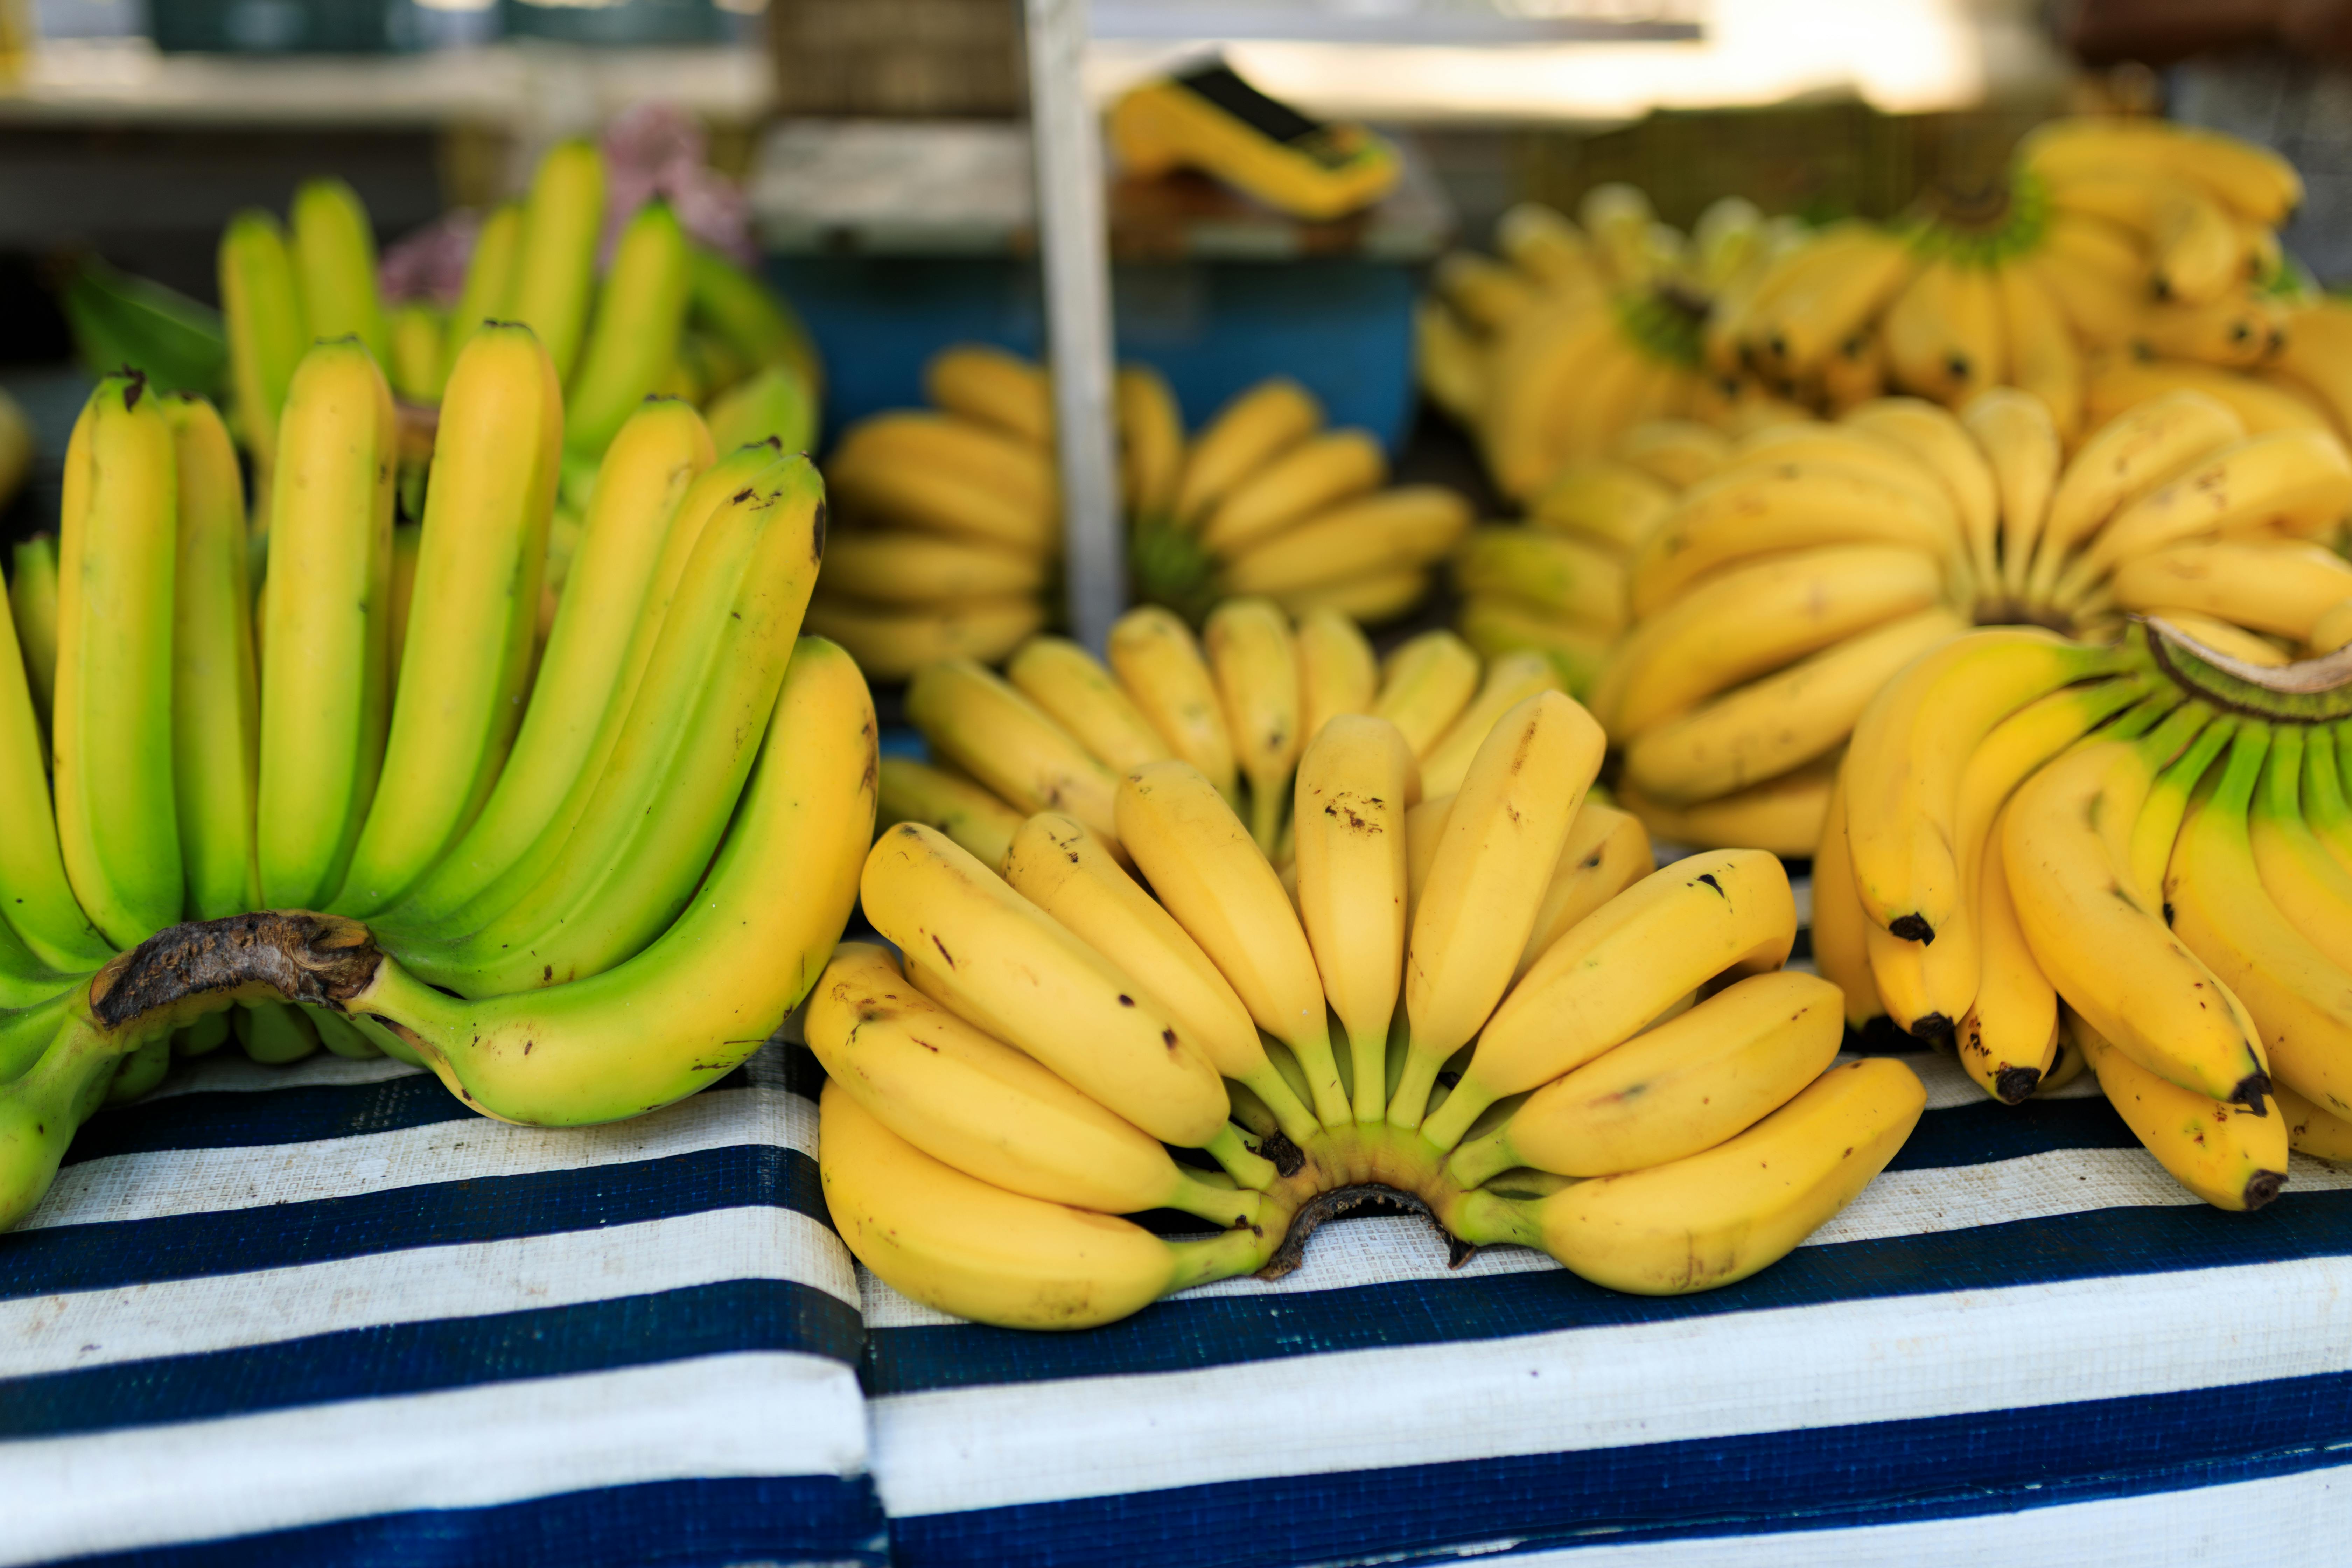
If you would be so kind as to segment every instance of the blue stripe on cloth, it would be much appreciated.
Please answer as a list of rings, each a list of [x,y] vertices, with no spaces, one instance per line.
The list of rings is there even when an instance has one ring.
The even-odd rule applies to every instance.
[[[1115,1324],[1065,1336],[965,1324],[870,1329],[860,1378],[871,1394],[1183,1370],[1341,1351],[1489,1340],[1573,1329],[1646,1323],[1845,1301],[2342,1256],[2352,1230],[2352,1191],[2285,1195],[2252,1216],[2197,1206],[2119,1207],[1938,1233],[1801,1247],[1768,1270],[1730,1287],[1686,1297],[1650,1298],[1615,1293],[1559,1269],[1456,1280],[1413,1280],[1313,1292],[1173,1298]]]
[[[0,1441],[188,1421],[305,1405],[659,1363],[736,1352],[801,1352],[854,1364],[865,1332],[856,1308],[820,1289],[787,1280],[749,1279],[554,1308],[376,1326],[194,1355],[157,1358],[0,1382]]]
[[[788,1208],[832,1226],[814,1159],[795,1151],[760,1143],[704,1150],[649,1161],[393,1188],[335,1198],[128,1221],[48,1227],[0,1236],[0,1299],[46,1295],[314,1263],[403,1249],[600,1228],[726,1208],[761,1205]]]
[[[1266,1479],[896,1520],[890,1529],[898,1568],[1000,1565],[1222,1568],[1264,1563],[1460,1561],[1471,1547],[1533,1549],[1769,1533],[1983,1515],[2292,1475],[2352,1462],[2352,1373],[2210,1389],[1901,1421],[1340,1473]],[[1234,1440],[1279,1446],[1284,1423],[1316,1420],[1317,1412],[1261,1407]]]
[[[2127,1149],[2140,1146],[2126,1123],[2104,1098],[2034,1100],[2009,1107],[1988,1098],[1979,1103],[1927,1113],[1887,1168],[1898,1171],[1964,1166],[2075,1149]]]
[[[417,1511],[340,1521],[237,1539],[75,1558],[77,1568],[627,1568],[657,1563],[667,1568],[718,1568],[726,1563],[852,1563],[881,1568],[887,1554],[882,1515],[868,1478],[787,1477],[668,1481],[604,1489],[480,1509]]]

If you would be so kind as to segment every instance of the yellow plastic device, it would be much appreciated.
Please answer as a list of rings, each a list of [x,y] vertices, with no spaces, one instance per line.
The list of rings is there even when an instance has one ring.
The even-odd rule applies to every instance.
[[[1371,204],[1389,193],[1399,176],[1395,150],[1363,125],[1318,123],[1255,89],[1220,61],[1132,89],[1113,109],[1108,125],[1112,143],[1126,168],[1150,177],[1181,166],[1199,169],[1278,209],[1308,220],[1332,219]]]

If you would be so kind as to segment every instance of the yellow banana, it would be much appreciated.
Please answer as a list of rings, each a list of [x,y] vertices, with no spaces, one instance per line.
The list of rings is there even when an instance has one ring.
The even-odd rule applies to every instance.
[[[1872,401],[1846,413],[1843,422],[1901,447],[1937,478],[1951,505],[1978,577],[1985,577],[1987,563],[1993,561],[2000,518],[1999,486],[1978,444],[1957,416],[1938,405],[1917,397],[1889,397]]]
[[[2200,305],[2158,304],[2145,308],[2135,325],[2129,345],[2143,357],[2190,360],[2242,369],[2259,364],[2276,356],[2286,345],[2289,308],[2278,299],[2254,295],[2224,296]]]
[[[1560,427],[1570,414],[1588,405],[1593,380],[1613,369],[1620,377],[1642,367],[1618,341],[1618,326],[1610,310],[1579,296],[1552,298],[1528,313],[1511,332],[1501,338],[1491,356],[1479,442],[1490,474],[1504,494],[1522,500],[1534,495],[1569,461],[1598,453],[1580,451]]]
[[[1389,1103],[1388,1121],[1405,1128],[1422,1125],[1432,1087],[1447,1058],[1486,1027],[1510,984],[1574,817],[1600,769],[1607,739],[1587,710],[1558,691],[1529,697],[1496,721],[1475,752],[1445,821],[1425,883],[1414,905],[1406,956],[1404,1000],[1409,1022],[1404,1070]],[[1440,1112],[1457,1138],[1469,1118],[1454,1114],[1470,1079],[1465,1079]]]
[[[2314,620],[2306,643],[2306,657],[2319,657],[2352,645],[2352,598],[2348,598],[2330,607]]]
[[[1998,586],[2012,603],[2021,599],[2063,461],[2060,432],[2047,405],[2032,393],[1998,386],[1974,396],[1960,412],[1964,423],[1983,449],[1998,486],[2002,513],[1998,569],[1988,571],[1990,563],[1977,563],[1983,591],[1990,593]]]
[[[1488,733],[1501,719],[1525,700],[1543,691],[1561,691],[1563,681],[1549,657],[1530,650],[1503,655],[1488,664],[1480,689],[1427,754],[1420,772],[1422,790],[1430,795],[1453,795],[1461,788],[1471,763]]]
[[[1025,1055],[941,1008],[908,982],[888,950],[870,943],[845,942],[837,949],[810,996],[804,1034],[830,1080],[879,1122],[928,1155],[993,1186],[1036,1199],[1108,1214],[1175,1207],[1228,1227],[1255,1221],[1262,1200],[1257,1194],[1210,1185],[1175,1163],[1161,1145]]]
[[[484,217],[475,236],[459,298],[447,319],[442,361],[444,366],[453,366],[467,342],[484,321],[500,317],[506,309],[524,227],[524,208],[520,203],[509,202],[496,206]]]
[[[2017,154],[2021,164],[2053,180],[2123,169],[2163,180],[2188,180],[2249,218],[2272,226],[2282,225],[2302,203],[2303,181],[2290,162],[2267,146],[2176,121],[2112,116],[2074,116],[2046,121],[2021,142]]]
[[[1788,858],[1802,857],[1818,844],[1840,757],[1839,753],[1732,795],[1682,806],[1671,806],[1646,796],[1633,786],[1620,784],[1618,802],[1641,818],[1654,837],[1668,844],[1695,847],[1751,846]]]
[[[1558,469],[1528,501],[1528,525],[1538,531],[1579,536],[1620,555],[1636,547],[1675,510],[1677,489],[1635,465],[1632,458],[1590,458],[1569,462]],[[1718,454],[1717,470],[1727,453],[1727,445]]]
[[[1897,299],[1916,263],[1900,242],[1871,226],[1856,223],[1830,230],[1780,267],[1780,276],[1759,289],[1745,313],[1744,334],[1775,373],[1791,379],[1816,371],[1833,351]]]
[[[1386,476],[1386,460],[1379,443],[1368,433],[1353,428],[1309,436],[1228,488],[1200,524],[1201,542],[1221,556],[1235,556],[1307,520],[1378,488]]]
[[[1496,249],[1516,268],[1537,279],[1545,289],[1599,288],[1601,281],[1591,244],[1575,224],[1556,209],[1536,202],[1523,200],[1505,211],[1496,221],[1494,235]]]
[[[2196,541],[2267,533],[2315,537],[2333,528],[2352,506],[2352,458],[2335,437],[2315,431],[2258,435],[2211,454],[2120,510],[2097,533],[2062,578],[2057,590],[2061,602],[2075,603],[2096,577],[2106,574],[2123,561],[2158,549]]]
[[[1336,718],[1311,740],[1299,764],[1296,795],[1297,902],[1326,994],[1348,1034],[1355,1119],[1378,1122],[1385,1112],[1386,1044],[1401,986],[1408,908],[1406,815],[1416,795],[1412,754],[1393,724],[1367,715],[1347,714]]]
[[[1622,628],[1625,619],[1625,574],[1621,556],[1573,538],[1555,536],[1527,527],[1485,526],[1471,531],[1455,553],[1454,582],[1462,594],[1509,596],[1607,632]]]
[[[742,445],[772,438],[787,453],[806,452],[814,447],[819,416],[809,378],[794,365],[779,363],[765,366],[711,399],[706,412],[715,443],[722,452]]]
[[[571,381],[564,408],[563,443],[572,452],[598,458],[676,357],[687,314],[689,290],[689,240],[668,202],[657,198],[640,206],[622,232],[597,298],[593,321]]]
[[[1040,558],[1056,553],[1059,541],[1058,512],[994,488],[966,474],[930,465],[835,461],[827,469],[828,485],[848,514]]]
[[[2294,430],[2330,433],[2333,427],[2326,412],[2305,394],[2227,369],[2180,361],[2145,361],[2127,353],[2109,353],[2086,366],[2085,427],[2097,429],[2137,405],[2175,391],[2198,391],[2229,406],[2251,436]]]
[[[938,535],[844,531],[829,537],[823,590],[877,605],[944,607],[976,599],[992,599],[1038,594],[1045,584],[1044,563],[1035,555]]]
[[[1409,565],[1379,569],[1276,592],[1268,595],[1293,619],[1300,619],[1328,611],[1370,626],[1395,620],[1429,598],[1433,576],[1428,567]]]
[[[929,665],[950,660],[992,661],[1002,658],[1038,631],[1044,621],[1044,610],[1033,595],[974,599],[950,606],[877,607],[827,595],[813,600],[805,619],[808,631],[834,639],[849,650],[870,678],[884,680],[908,680]]]
[[[530,328],[549,354],[559,383],[568,382],[580,353],[594,285],[594,262],[604,217],[607,176],[602,153],[593,141],[574,140],[556,143],[541,159],[527,201],[500,316]],[[478,330],[479,323],[467,323],[465,330]]]
[[[1437,296],[1483,333],[1502,331],[1538,302],[1540,288],[1515,267],[1475,252],[1456,250],[1441,255],[1431,270],[1430,286]]]
[[[1025,515],[1058,518],[1060,503],[1058,483],[1050,451],[965,417],[916,410],[901,410],[875,415],[859,422],[845,434],[827,468],[846,470],[860,468],[934,469],[959,477],[1019,507]]]
[[[1220,588],[1228,595],[1291,594],[1371,573],[1417,567],[1443,556],[1469,524],[1472,509],[1458,492],[1440,485],[1398,487],[1332,506],[1248,547],[1226,563],[1219,576]]]
[[[1611,455],[1619,461],[1646,474],[1672,490],[1685,489],[1718,471],[1728,457],[1730,439],[1712,427],[1688,419],[1663,419],[1633,426],[1621,438]]]
[[[217,279],[226,338],[236,426],[244,446],[265,472],[274,460],[279,418],[292,377],[312,335],[304,319],[296,268],[283,228],[273,214],[248,209],[234,216],[224,229],[218,248]]]
[[[2026,596],[2033,603],[2047,601],[2067,556],[2121,508],[2127,507],[2206,456],[2243,438],[2245,426],[2228,406],[2204,394],[2185,390],[2167,393],[2129,409],[2095,431],[2067,467],[2051,498],[2046,522],[2032,570]]]
[[[1381,687],[1370,711],[1396,725],[1418,758],[1430,752],[1473,699],[1479,679],[1479,659],[1467,644],[1452,633],[1440,630],[1422,634],[1391,651],[1382,664]]]
[[[985,345],[961,344],[941,351],[924,367],[925,394],[934,406],[1002,431],[1038,447],[1050,447],[1055,438],[1051,387],[1046,372],[1033,362],[1008,352]]]
[[[2060,439],[2071,445],[2082,432],[2085,367],[2057,300],[2032,268],[2003,265],[1996,273],[2003,329],[2010,349],[2011,378],[2021,390],[2038,399],[2049,413]]]
[[[1485,401],[1486,344],[1481,337],[1465,325],[1450,308],[1435,297],[1423,297],[1414,306],[1414,359],[1419,386],[1430,401],[1458,425],[1474,428],[1481,416]]]
[[[1120,366],[1115,384],[1116,410],[1121,449],[1123,499],[1130,517],[1156,521],[1165,519],[1172,510],[1185,457],[1185,440],[1181,409],[1165,378],[1155,368],[1140,363]]]
[[[1192,634],[1181,619],[1162,607],[1148,605],[1129,612],[1115,623],[1107,644],[1108,661],[1127,691],[1176,757],[1197,768],[1229,801],[1237,797],[1235,756],[1214,679]]]
[[[1194,525],[1239,485],[1310,436],[1323,422],[1321,404],[1301,385],[1286,377],[1274,377],[1251,387],[1231,400],[1194,439],[1187,455],[1177,491],[1173,516],[1181,524]]]
[[[1060,637],[1040,637],[1025,642],[1005,667],[1006,679],[1069,732],[1100,763],[1116,773],[1171,756],[1170,749],[1106,667],[1080,645]]]
[[[1259,847],[1271,857],[1289,801],[1290,783],[1302,746],[1298,705],[1300,683],[1296,650],[1286,619],[1277,607],[1264,599],[1230,598],[1218,605],[1204,626],[1203,643],[1234,742],[1238,764],[1250,787],[1251,831]]]
[[[1593,691],[1615,640],[1611,635],[1581,622],[1552,618],[1511,596],[1473,595],[1465,598],[1455,623],[1458,633],[1477,655],[1491,661],[1518,651],[1538,651],[1550,659],[1570,695],[1582,699]]]
[[[1810,930],[1813,960],[1818,972],[1843,993],[1846,1024],[1858,1030],[1886,1013],[1878,994],[1866,942],[1866,932],[1872,929],[1853,887],[1845,829],[1844,780],[1841,770],[1825,811],[1823,827],[1813,858]]]
[[[2259,1208],[2274,1197],[2287,1178],[2288,1127],[2284,1105],[2255,1112],[2239,1104],[2213,1100],[2160,1078],[2115,1046],[2084,1017],[2075,1014],[2072,1028],[2105,1095],[2145,1148],[2183,1185],[2215,1207],[2242,1212]]]
[[[1956,405],[1985,387],[2000,384],[2004,375],[1997,297],[1989,270],[1951,259],[1929,260],[1892,300],[1883,324],[1892,380],[1909,391]]]
[[[1312,951],[1282,883],[1218,791],[1191,764],[1172,760],[1133,770],[1119,783],[1117,802],[1118,834],[1158,898],[1230,983],[1260,1028],[1289,1047],[1304,1071],[1315,1116],[1328,1127],[1349,1121],[1349,1109],[1329,1039],[1326,1002]]]
[[[1649,1295],[1679,1295],[1734,1283],[1776,1262],[1853,1200],[1900,1150],[1925,1107],[1925,1090],[1915,1072],[1896,1058],[1874,1058],[1833,1067],[1781,1108],[1740,1135],[1701,1153],[1642,1171],[1575,1184],[1538,1200],[1517,1202],[1479,1192],[1468,1195],[1459,1212],[1456,1233],[1476,1244],[1511,1240],[1544,1249],[1581,1277],[1612,1289]]]
[[[2352,870],[2339,864],[2305,820],[2301,802],[2307,737],[2301,726],[2281,725],[2274,731],[2271,753],[2250,815],[2249,842],[2262,885],[2285,920],[2336,967],[2352,973]]]
[[[1738,1134],[1792,1099],[1831,1066],[1843,1037],[1843,1005],[1836,986],[1812,974],[1781,971],[1739,980],[1675,1018],[1631,1038],[1535,1091],[1498,1129],[1459,1146],[1446,1163],[1447,1176],[1467,1189],[1516,1167],[1530,1167],[1569,1176],[1595,1177],[1653,1167],[1700,1152]]]
[[[999,869],[1024,819],[1020,813],[967,778],[901,757],[885,756],[880,760],[877,802],[877,826],[886,828],[901,822],[917,822],[940,831],[992,869]]]
[[[2352,595],[2352,567],[2332,551],[2315,544],[2294,542],[2239,542],[2223,541],[2176,545],[2122,561],[2111,579],[2117,605],[2143,615],[2175,606],[2204,613],[2244,627],[2305,643],[2311,640],[2320,616]]]
[[[967,658],[931,663],[917,672],[905,695],[907,719],[924,733],[936,754],[946,757],[1024,813],[1060,810],[1117,843],[1113,805],[1119,778],[1028,699],[986,668]]]
[[[1905,447],[1862,425],[1807,423],[1771,426],[1747,434],[1736,442],[1719,474],[1790,468],[1841,469],[1906,492],[1934,515],[1947,518],[1957,527],[1960,517],[1940,479]]]
[[[199,920],[223,919],[257,906],[254,849],[259,700],[254,647],[245,500],[228,430],[209,403],[177,394],[164,404],[173,429],[177,486],[178,558],[174,579],[173,711],[173,786],[185,879],[184,912]]]
[[[1371,647],[1352,619],[1335,611],[1324,610],[1299,618],[1294,633],[1300,674],[1300,725],[1303,741],[1309,745],[1331,718],[1342,714],[1368,713],[1377,693],[1378,669]]]
[[[441,359],[444,326],[439,310],[431,305],[412,301],[394,305],[387,314],[392,355],[386,369],[396,397],[405,403],[428,405],[438,402],[445,379],[445,367]]]
[[[2059,1036],[2059,1007],[2055,990],[2032,954],[2010,893],[2000,821],[1998,817],[1982,859],[1973,911],[1982,955],[1981,972],[1972,1004],[1958,1026],[1955,1046],[1962,1068],[2003,1103],[2018,1104],[2031,1095],[2054,1063]]]
[[[2277,1113],[2286,1123],[2288,1144],[2293,1151],[2337,1163],[2352,1161],[2352,1122],[2322,1110],[2284,1084],[2274,1086]]]
[[[302,313],[310,340],[355,336],[380,367],[391,362],[391,337],[377,284],[375,247],[368,215],[352,187],[338,178],[307,180],[295,193],[291,212],[291,256],[299,282]]]
[[[1511,984],[1516,984],[1561,936],[1626,888],[1654,871],[1655,864],[1647,833],[1638,818],[1588,795],[1572,820],[1514,971]],[[1433,860],[1433,841],[1426,858]]]

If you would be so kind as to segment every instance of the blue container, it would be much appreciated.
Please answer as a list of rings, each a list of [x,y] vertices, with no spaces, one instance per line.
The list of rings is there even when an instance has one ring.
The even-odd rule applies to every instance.
[[[503,0],[501,10],[508,35],[609,46],[665,46],[726,42],[734,35],[728,17],[709,0],[618,0],[598,5],[533,4],[529,0]]]
[[[1412,268],[1399,262],[1287,258],[1278,262],[1202,261],[1122,264],[1113,269],[1115,329],[1120,359],[1150,363],[1169,377],[1191,428],[1198,428],[1236,393],[1272,374],[1287,373],[1322,399],[1332,425],[1364,426],[1395,453],[1408,434],[1414,407],[1412,307],[1416,288]],[[848,423],[883,409],[920,405],[922,365],[940,348],[958,342],[988,342],[1035,357],[1044,351],[1043,301],[1037,265],[1029,259],[794,256],[771,258],[768,275],[804,316],[826,365],[828,440]]]

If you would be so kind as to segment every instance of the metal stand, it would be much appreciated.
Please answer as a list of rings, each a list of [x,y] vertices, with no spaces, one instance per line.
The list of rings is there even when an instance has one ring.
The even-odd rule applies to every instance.
[[[1114,433],[1113,354],[1106,216],[1098,126],[1083,90],[1081,73],[1088,30],[1088,0],[1024,0],[1040,246],[1061,482],[1070,621],[1076,639],[1099,653],[1126,601],[1126,573]]]

